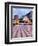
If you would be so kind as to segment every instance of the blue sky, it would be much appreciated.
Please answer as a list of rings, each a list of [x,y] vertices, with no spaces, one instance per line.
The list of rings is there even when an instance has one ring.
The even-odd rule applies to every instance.
[[[20,8],[14,8],[12,9],[13,13],[12,11],[13,15],[12,13],[13,17],[14,15],[18,15],[19,17],[19,18],[23,16],[24,15],[25,15],[31,11],[32,11],[32,9]]]

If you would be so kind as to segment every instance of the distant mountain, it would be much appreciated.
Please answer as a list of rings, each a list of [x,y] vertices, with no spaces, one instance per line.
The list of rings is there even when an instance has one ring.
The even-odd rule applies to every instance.
[[[24,17],[27,16],[28,16],[28,18],[32,19],[32,11],[31,11],[27,14],[22,16],[20,19],[23,20]]]
[[[32,19],[32,11],[31,11],[27,14],[25,15],[29,17],[28,18]]]

